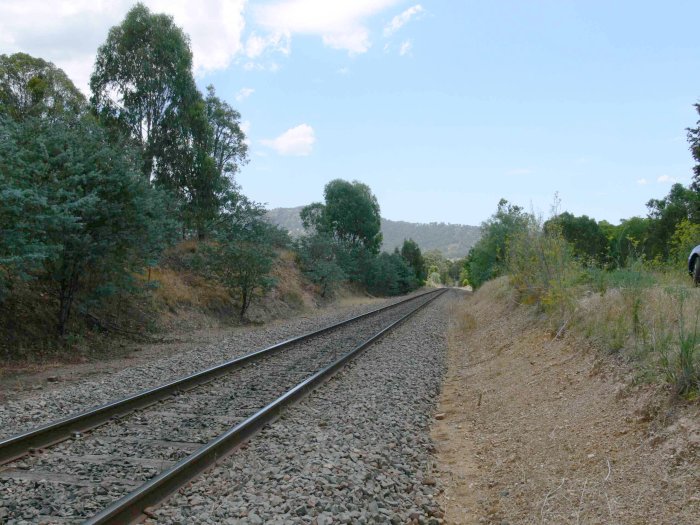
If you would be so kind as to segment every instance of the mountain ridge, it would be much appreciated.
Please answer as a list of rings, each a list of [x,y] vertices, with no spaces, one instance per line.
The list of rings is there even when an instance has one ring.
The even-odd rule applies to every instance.
[[[480,227],[467,225],[435,222],[427,223],[414,223],[406,221],[395,221],[381,218],[381,229],[383,236],[382,251],[392,252],[395,247],[400,247],[404,239],[411,238],[417,243],[423,252],[434,250],[439,250],[447,259],[457,259],[465,256],[480,237]],[[304,234],[304,231],[299,214],[303,206],[289,208],[274,208],[267,211],[267,219],[272,223],[287,229],[294,238]]]

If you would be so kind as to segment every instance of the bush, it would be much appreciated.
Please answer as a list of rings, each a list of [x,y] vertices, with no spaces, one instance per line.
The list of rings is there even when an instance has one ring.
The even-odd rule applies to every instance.
[[[242,320],[254,299],[261,296],[276,283],[270,274],[277,255],[277,250],[288,247],[289,237],[287,232],[264,221],[264,208],[259,204],[232,190],[228,194],[226,207],[223,211],[214,233],[214,242],[204,244],[202,265],[204,272],[224,285],[239,302],[239,315]]]
[[[373,259],[367,273],[365,284],[370,293],[387,296],[405,294],[415,289],[418,284],[413,270],[402,256],[396,253],[392,254],[382,253]]]
[[[506,269],[507,248],[510,240],[519,233],[526,230],[532,217],[524,212],[521,207],[510,204],[504,198],[499,202],[497,212],[490,218],[482,224],[481,229],[482,236],[469,252],[465,264],[470,282],[473,287],[477,288],[487,281],[504,273]]]
[[[0,201],[0,265],[16,275],[46,280],[58,302],[57,331],[63,336],[76,302],[84,309],[119,290],[130,290],[134,273],[139,273],[156,259],[175,231],[174,224],[168,217],[166,196],[149,185],[138,172],[138,161],[126,146],[115,143],[89,116],[57,118],[50,122],[31,118],[18,123],[5,119],[0,120],[0,181],[3,185]]]
[[[672,286],[661,289],[657,288],[645,294],[644,302],[651,306],[643,311],[642,325],[648,328],[643,333],[642,350],[651,367],[657,369],[667,383],[671,385],[677,394],[688,397],[695,397],[700,391],[700,352],[697,348],[700,344],[700,299],[694,291],[686,286]]]
[[[677,226],[671,238],[670,259],[676,266],[686,269],[687,259],[692,249],[700,243],[700,224],[692,223],[687,220],[683,220]]]
[[[346,274],[337,262],[337,248],[329,234],[317,233],[299,239],[296,244],[296,250],[301,268],[311,281],[319,286],[321,296],[331,295],[340,282],[346,280]]]
[[[572,248],[555,229],[545,233],[539,223],[533,219],[528,222],[528,227],[513,235],[508,244],[507,263],[512,285],[517,293],[520,301],[526,304],[534,304],[546,310],[555,310],[563,317],[569,317],[573,310],[575,297],[573,288],[582,273],[578,263],[574,260]]]
[[[254,220],[247,228],[241,228],[220,226],[215,235],[215,241],[204,246],[205,267],[208,274],[226,287],[239,302],[239,314],[241,321],[254,299],[261,296],[275,284],[275,280],[270,275],[277,254],[271,241],[273,227],[262,221]]]

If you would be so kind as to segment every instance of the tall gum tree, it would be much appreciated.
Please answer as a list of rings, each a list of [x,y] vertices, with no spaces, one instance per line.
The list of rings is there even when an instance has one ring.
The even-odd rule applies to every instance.
[[[340,179],[336,179],[329,182],[325,187],[324,192],[325,200],[324,219],[330,229],[340,241],[352,247],[362,247],[372,254],[378,254],[382,242],[380,208],[377,200],[367,185],[357,181],[350,182]]]
[[[106,42],[98,49],[94,71],[91,77],[90,86],[92,93],[91,101],[98,115],[103,122],[122,128],[141,148],[143,155],[142,173],[149,179],[154,176],[154,166],[158,163],[168,163],[169,159],[163,155],[164,140],[168,139],[163,127],[187,111],[187,107],[201,99],[192,76],[192,56],[188,37],[174,22],[172,17],[164,14],[152,14],[145,5],[138,3],[129,11],[121,24],[110,29]]]
[[[79,114],[85,112],[87,107],[85,98],[62,70],[51,63],[24,53],[18,53],[11,55],[0,55],[0,114],[17,121],[32,117],[49,119],[66,114]]]

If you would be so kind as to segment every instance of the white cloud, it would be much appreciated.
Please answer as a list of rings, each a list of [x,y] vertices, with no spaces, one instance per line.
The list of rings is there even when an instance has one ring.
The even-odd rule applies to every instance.
[[[387,38],[391,36],[407,23],[415,16],[422,14],[424,10],[420,3],[407,9],[398,15],[394,16],[390,22],[384,27],[384,36]]]
[[[193,55],[195,73],[199,74],[227,68],[235,55],[242,51],[241,35],[245,27],[244,12],[246,0],[212,0],[200,1],[195,4],[187,0],[146,0],[145,4],[154,12],[162,12],[172,15],[177,25],[181,26],[190,37]],[[126,4],[130,6],[134,3],[130,0]]]
[[[411,39],[404,41],[401,45],[399,50],[399,54],[400,56],[404,56],[410,52],[412,48],[412,44],[410,40]]]
[[[240,127],[241,131],[245,134],[245,138],[243,141],[248,147],[250,149],[252,145],[252,144],[249,137],[249,133],[251,126],[251,125],[250,121],[246,120],[246,121],[241,122]]]
[[[366,19],[393,5],[398,4],[398,0],[311,0],[279,0],[254,8],[254,16],[258,24],[267,29],[273,35],[281,34],[286,35],[301,34],[321,36],[324,44],[332,48],[345,50],[352,54],[365,53],[371,45]]]
[[[260,56],[265,50],[268,45],[268,40],[253,33],[248,37],[245,48],[246,56],[250,58],[256,58]]]
[[[3,0],[0,4],[0,53],[25,52],[51,61],[64,70],[80,89],[87,93],[89,80],[97,49],[106,39],[109,28],[120,23],[133,4],[134,0],[65,0],[48,3],[44,0]],[[173,16],[176,23],[190,36],[195,70],[199,74],[227,67],[235,55],[242,51],[241,35],[245,25],[243,13],[247,0],[204,0],[194,4],[185,0],[144,0],[145,4],[154,12],[164,12]]]
[[[275,62],[266,62],[246,61],[242,63],[243,69],[247,71],[257,71],[264,72],[262,71],[273,72],[271,73],[277,72],[280,68],[279,64]]]
[[[641,178],[636,180],[636,183],[640,185],[646,185],[648,184],[648,180],[645,178]]]
[[[343,76],[345,76],[349,74],[350,73],[350,69],[348,67],[344,67],[337,70],[337,73]]]
[[[363,27],[351,27],[343,31],[338,31],[322,35],[322,40],[325,45],[334,49],[345,50],[352,54],[361,54],[366,52],[371,45],[368,28]]]
[[[667,184],[674,184],[678,182],[678,180],[665,174],[658,177],[657,180],[658,183]]]
[[[268,55],[289,55],[291,51],[291,37],[296,34],[314,35],[320,37],[326,46],[357,54],[366,52],[372,46],[368,22],[371,17],[401,2],[401,0],[273,0],[248,8],[248,0],[202,0],[196,3],[186,0],[142,0],[154,13],[168,13],[190,38],[195,72],[198,76],[228,67],[234,61],[247,70],[276,72],[280,65]],[[106,39],[109,28],[120,23],[136,0],[129,0],[1,0],[0,5],[0,53],[24,52],[49,60],[64,70],[80,89],[86,93],[97,49]],[[247,16],[257,23],[256,30],[244,37]],[[397,23],[404,24],[402,16],[411,11],[406,21],[416,14],[414,6],[397,17]]]
[[[268,35],[264,37],[253,32],[248,38],[246,42],[245,51],[246,56],[251,59],[256,59],[267,52],[274,51],[282,53],[284,55],[289,55],[291,51],[290,35],[281,33]]]
[[[245,99],[254,93],[256,91],[252,88],[241,88],[235,96],[236,101],[241,101]]]
[[[267,139],[261,140],[262,144],[275,150],[278,154],[288,156],[306,156],[310,154],[316,140],[313,128],[307,124],[301,124],[293,128],[289,129],[274,139]]]

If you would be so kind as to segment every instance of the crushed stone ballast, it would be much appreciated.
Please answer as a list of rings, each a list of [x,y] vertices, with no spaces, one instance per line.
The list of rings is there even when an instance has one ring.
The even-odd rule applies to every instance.
[[[418,294],[402,301],[282,342],[160,386],[0,441],[0,461],[6,464],[0,472],[0,486],[5,494],[0,502],[7,521],[32,519],[87,520],[87,523],[123,523],[141,518],[145,509],[159,503],[175,490],[215,463],[277,415],[281,409],[328,378],[356,354],[380,338],[419,309],[443,293],[445,289]]]

